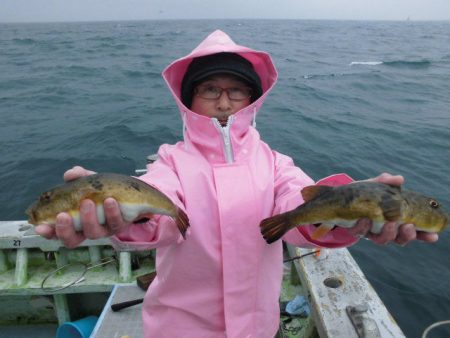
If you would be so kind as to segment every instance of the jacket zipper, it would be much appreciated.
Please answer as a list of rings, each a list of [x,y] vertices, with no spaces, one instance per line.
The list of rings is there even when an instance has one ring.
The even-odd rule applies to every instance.
[[[223,140],[224,148],[225,159],[227,163],[232,163],[234,162],[234,158],[231,145],[230,128],[231,125],[233,121],[233,116],[229,116],[228,118],[227,125],[223,127],[220,124],[217,118],[212,118],[214,124],[218,130],[221,134]]]

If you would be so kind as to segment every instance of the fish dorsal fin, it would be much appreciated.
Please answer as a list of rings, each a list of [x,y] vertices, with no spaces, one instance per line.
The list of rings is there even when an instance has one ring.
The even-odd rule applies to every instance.
[[[388,185],[395,190],[399,190],[397,191],[402,192],[402,187],[397,185]]]
[[[312,186],[308,186],[302,189],[301,192],[303,198],[305,202],[309,201],[323,194],[324,193],[329,191],[333,189],[333,187],[320,185],[314,185]]]

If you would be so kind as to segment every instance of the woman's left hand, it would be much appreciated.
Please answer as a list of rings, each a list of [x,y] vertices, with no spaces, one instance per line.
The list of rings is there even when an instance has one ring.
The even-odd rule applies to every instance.
[[[439,237],[437,233],[432,233],[417,231],[413,224],[403,224],[397,225],[396,222],[388,222],[384,224],[382,231],[378,234],[374,234],[370,232],[373,223],[368,219],[360,219],[355,226],[349,229],[351,234],[360,237],[365,237],[380,245],[384,245],[393,242],[403,246],[412,241],[417,239],[426,242],[432,243],[437,241]],[[386,173],[384,173],[374,178],[368,179],[368,181],[371,181],[400,186],[404,183],[404,178],[400,175],[393,175]]]

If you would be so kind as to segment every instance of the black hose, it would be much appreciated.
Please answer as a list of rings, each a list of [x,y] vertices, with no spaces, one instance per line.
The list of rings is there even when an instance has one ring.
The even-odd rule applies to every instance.
[[[143,302],[144,298],[142,298],[140,299],[132,300],[114,304],[111,305],[111,310],[114,312],[116,312],[129,307],[139,304]]]

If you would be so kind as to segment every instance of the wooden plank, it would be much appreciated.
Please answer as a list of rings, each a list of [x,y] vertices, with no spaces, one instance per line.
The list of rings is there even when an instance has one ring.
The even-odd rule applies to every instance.
[[[131,256],[130,252],[120,252],[119,255],[119,278],[120,282],[125,283],[130,282],[132,281],[131,262]]]
[[[67,322],[71,320],[67,297],[65,294],[57,294],[53,295],[53,296],[56,315],[58,322],[59,325],[61,325],[65,322]]]
[[[367,280],[357,264],[347,249],[342,249],[329,249],[318,259],[311,255],[295,261],[295,265],[298,271],[303,284],[308,290],[314,320],[319,334],[321,338],[330,337],[358,338],[359,336],[347,313],[347,306],[366,306],[368,310],[361,315],[367,331],[365,337],[393,337],[397,338],[405,336],[373,288]],[[301,255],[310,252],[310,249],[304,249],[288,247],[289,252],[292,257]],[[372,334],[368,335],[367,332],[372,330],[375,323],[380,335]]]
[[[38,248],[43,251],[57,251],[60,247],[64,247],[63,243],[59,240],[48,240],[38,235],[34,231],[34,226],[25,221],[0,221],[0,249],[9,249],[32,248]],[[111,245],[111,242],[109,238],[103,238],[96,240],[86,240],[79,246],[107,245]]]
[[[27,283],[28,271],[28,254],[27,249],[22,248],[17,250],[16,260],[15,277],[14,279],[15,281],[16,286],[22,286]]]
[[[60,240],[48,240],[36,234],[33,226],[24,221],[0,221],[0,295],[38,295],[97,292],[110,292],[116,283],[127,283],[133,280],[139,275],[151,272],[154,268],[154,261],[151,257],[148,262],[137,269],[131,270],[131,252],[115,252],[112,247],[109,238],[105,238],[97,240],[86,240],[77,249],[66,249]],[[75,264],[65,270],[52,275],[52,281],[48,280],[48,287],[62,287],[73,281],[77,280],[77,274],[81,263],[95,265],[101,261],[102,256],[111,258],[114,253],[118,256],[115,261],[101,267],[89,268],[81,282],[62,290],[46,290],[41,288],[41,282],[55,270],[69,263]],[[56,258],[56,262],[51,259],[52,255]]]
[[[0,273],[1,273],[8,270],[9,269],[9,265],[7,261],[7,256],[4,251],[0,249]]]

